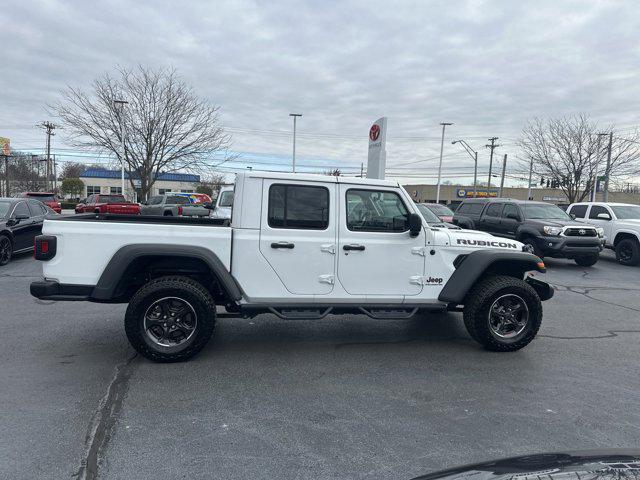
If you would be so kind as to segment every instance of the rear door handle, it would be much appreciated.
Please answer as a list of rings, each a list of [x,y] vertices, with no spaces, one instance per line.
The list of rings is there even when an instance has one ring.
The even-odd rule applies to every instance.
[[[295,245],[293,243],[283,242],[273,242],[275,243],[271,243],[271,248],[278,249],[293,249]]]
[[[348,244],[343,246],[343,250],[348,251],[363,251],[365,250],[365,246],[363,245],[352,244]]]

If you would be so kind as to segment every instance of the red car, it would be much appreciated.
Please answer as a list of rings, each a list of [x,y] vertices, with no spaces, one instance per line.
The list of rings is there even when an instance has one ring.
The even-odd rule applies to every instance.
[[[35,199],[41,202],[56,212],[56,213],[61,214],[61,204],[57,200],[53,192],[25,192],[20,195],[20,197],[25,198],[30,198]]]
[[[452,223],[454,214],[454,212],[450,209],[444,205],[436,203],[423,203],[424,206],[430,210],[436,215],[437,215],[442,222]]]
[[[140,215],[140,205],[138,204],[127,201],[123,195],[114,194],[112,195],[91,195],[83,202],[76,205],[75,210],[76,213],[127,214],[136,215]]]

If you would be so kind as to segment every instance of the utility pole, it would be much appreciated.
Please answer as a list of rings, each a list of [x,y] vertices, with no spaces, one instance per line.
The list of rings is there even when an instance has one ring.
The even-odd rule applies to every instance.
[[[499,193],[498,197],[502,197],[502,195],[504,184],[506,169],[507,158],[507,154],[504,154],[503,163],[500,186]]]
[[[532,182],[533,162],[533,158],[531,158],[530,163],[529,179],[528,184],[528,191],[527,200],[531,200],[532,198],[531,192],[532,188]]]
[[[54,190],[57,194],[58,185],[57,187],[57,167],[56,158],[54,154],[53,159],[53,165],[54,185]]]
[[[605,173],[604,196],[603,201],[608,202],[609,185],[610,167],[612,152],[613,130],[609,134],[609,138],[607,158],[606,169]]]
[[[362,165],[364,165],[361,161],[360,177],[361,178],[365,177],[364,176],[364,166]]]
[[[45,190],[49,192],[49,184],[51,172],[51,158],[50,154],[51,144],[51,136],[56,134],[52,132],[57,128],[57,126],[48,121],[40,123],[40,128],[44,129],[47,136],[46,141],[46,166],[45,170],[46,174],[45,185]]]
[[[600,157],[600,153],[601,137],[608,134],[604,133],[597,133],[597,146],[595,158],[594,172],[593,185],[591,197],[591,202],[595,202],[596,200],[597,189],[598,177],[598,164]]]
[[[8,197],[10,196],[9,185],[9,155],[5,154],[4,153],[5,173],[5,196]]]
[[[485,144],[485,148],[490,148],[490,161],[488,178],[487,189],[487,195],[489,195],[489,191],[491,184],[492,168],[493,156],[495,148],[499,147],[501,145],[495,144],[495,141],[499,138],[497,137],[492,137],[488,139],[491,143],[492,144],[486,145]]]
[[[290,113],[289,116],[293,117],[293,147],[292,166],[292,170],[294,174],[296,171],[296,163],[295,165],[296,159],[296,121],[298,117],[302,117],[302,114],[292,113]]]
[[[436,203],[439,203],[440,197],[441,173],[442,168],[443,152],[444,140],[445,130],[446,126],[453,125],[453,123],[441,122],[440,125],[442,125],[442,133],[441,144],[439,164],[438,171],[437,190],[436,199]]]

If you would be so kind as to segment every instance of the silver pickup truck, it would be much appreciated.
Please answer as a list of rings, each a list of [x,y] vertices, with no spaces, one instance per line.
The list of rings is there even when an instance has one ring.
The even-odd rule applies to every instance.
[[[165,194],[151,197],[149,201],[141,204],[140,209],[141,215],[174,216],[173,217],[183,216],[202,217],[209,217],[211,209],[203,204],[192,204],[187,196],[177,195]]]

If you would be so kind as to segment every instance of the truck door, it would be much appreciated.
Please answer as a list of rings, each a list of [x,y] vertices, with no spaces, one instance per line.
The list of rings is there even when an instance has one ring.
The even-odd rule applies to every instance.
[[[335,209],[336,184],[319,184],[315,182],[264,179],[263,184],[263,209],[261,218],[260,251],[290,293],[304,295],[322,295],[330,293],[333,289],[335,278],[336,227]]]
[[[409,235],[408,215],[410,211],[397,190],[379,187],[357,186],[340,184],[340,200],[338,256],[338,277],[341,284],[348,293],[360,297],[418,295],[423,289],[425,234],[424,229],[416,238]]]
[[[589,212],[588,219],[588,223],[604,229],[604,233],[606,238],[609,243],[613,243],[612,232],[612,225],[613,213],[607,206],[603,205],[599,205],[591,205]],[[599,214],[605,214],[609,216],[609,219],[603,219],[598,217]]]
[[[482,215],[480,222],[481,227],[480,229],[486,232],[494,234],[500,234],[501,218],[501,214],[503,207],[503,203],[490,203],[485,209]]]
[[[516,233],[519,225],[522,220],[522,216],[517,205],[509,203],[504,206],[502,213],[500,235],[502,236],[514,239],[516,238]]]

